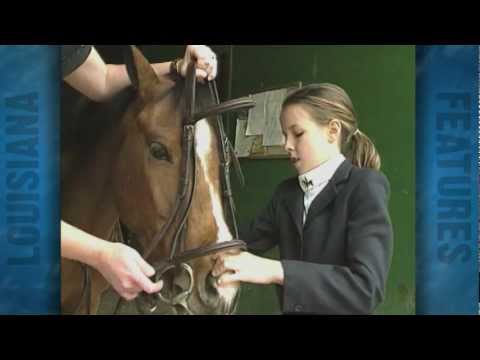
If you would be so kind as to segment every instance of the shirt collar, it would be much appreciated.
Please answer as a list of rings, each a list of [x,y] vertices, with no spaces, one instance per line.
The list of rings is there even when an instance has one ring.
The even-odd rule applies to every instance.
[[[304,193],[308,193],[314,190],[323,184],[331,179],[338,168],[344,161],[345,159],[344,155],[340,153],[317,167],[302,175],[298,177],[299,183]]]

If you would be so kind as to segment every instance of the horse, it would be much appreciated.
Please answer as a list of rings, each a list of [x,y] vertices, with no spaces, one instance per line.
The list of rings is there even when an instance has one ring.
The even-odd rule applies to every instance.
[[[155,280],[163,279],[164,286],[161,292],[150,296],[142,295],[137,301],[139,313],[154,313],[161,309],[173,314],[232,314],[238,302],[239,285],[219,288],[211,274],[214,261],[213,255],[223,251],[241,251],[245,246],[238,238],[231,194],[228,170],[233,153],[218,117],[218,113],[249,108],[255,105],[248,99],[219,105],[217,89],[210,84],[210,97],[206,85],[195,84],[195,65],[189,66],[188,76],[184,79],[174,75],[158,76],[149,62],[135,46],[129,46],[126,55],[126,65],[132,85],[105,105],[86,106],[73,121],[62,129],[61,162],[61,219],[101,239],[113,241],[128,241],[156,270]],[[61,258],[62,314],[97,314],[102,295],[110,286],[100,273],[78,262]]]

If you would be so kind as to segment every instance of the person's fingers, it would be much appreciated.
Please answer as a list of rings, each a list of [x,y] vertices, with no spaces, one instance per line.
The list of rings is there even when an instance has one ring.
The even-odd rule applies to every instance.
[[[205,56],[205,57],[204,61],[207,66],[206,71],[207,71],[209,75],[208,79],[209,81],[214,79],[217,75],[218,66],[218,62],[215,54],[209,49],[208,53]]]
[[[151,294],[157,292],[162,288],[163,284],[161,281],[156,284],[151,281],[143,272],[138,269],[138,271],[133,271],[132,275],[135,282],[140,289],[145,292]]]
[[[135,251],[135,255],[134,256],[137,263],[140,271],[133,270],[133,273],[132,273],[134,281],[137,285],[139,287],[139,291],[144,291],[150,294],[159,292],[163,286],[163,281],[159,280],[161,281],[154,283],[148,278],[150,278],[155,275],[155,269],[142,258],[139,253]]]
[[[204,70],[207,74],[206,80],[207,79],[210,81],[216,78],[218,70],[217,62],[215,59],[211,59],[204,62],[200,62],[201,66],[197,66],[197,68]]]
[[[213,277],[218,277],[223,274],[227,272],[235,272],[239,270],[239,268],[238,263],[234,257],[226,256],[223,257],[219,259],[218,259],[216,263],[212,272]]]
[[[136,252],[137,256],[136,257],[137,262],[140,267],[140,268],[144,274],[148,277],[153,277],[151,276],[155,275],[155,269],[148,263]]]
[[[214,64],[212,66],[212,70],[210,74],[209,79],[210,81],[215,79],[217,77],[218,71],[218,64],[216,60],[215,60]]]
[[[139,293],[137,292],[125,292],[125,291],[120,294],[121,297],[128,301],[131,301],[137,298]]]
[[[204,45],[191,45],[189,50],[192,57],[196,59],[209,59],[214,58],[217,56],[215,54],[208,46]]]
[[[197,67],[204,66],[203,62],[205,57],[204,53],[202,50],[202,46],[198,45],[189,45],[187,48],[185,58],[186,60],[190,60],[196,62],[197,66]]]
[[[212,270],[212,276],[217,277],[221,275],[224,271],[223,260],[223,258],[217,258],[217,259]]]
[[[205,70],[197,68],[196,73],[197,80],[202,83],[204,83],[205,80],[208,76],[207,72]]]
[[[119,283],[113,286],[116,292],[123,298],[130,301],[134,299],[138,294],[142,290],[133,282],[128,280],[124,280]]]
[[[139,271],[133,275],[133,279],[130,281],[124,281],[121,285],[119,289],[116,289],[119,294],[127,300],[131,300],[137,297],[139,293],[144,292],[151,294],[160,292],[163,287],[163,281],[161,280],[156,283],[151,282],[148,278]]]
[[[225,257],[223,262],[223,266],[226,272],[227,271],[238,271],[239,269],[237,258],[233,256],[228,256],[230,257]]]
[[[203,45],[188,45],[186,51],[184,58],[183,64],[187,65],[190,61],[194,61],[196,65],[197,69],[196,79],[202,84],[206,81],[210,81],[216,78],[218,73],[218,66],[216,54],[207,46]],[[183,69],[182,67],[181,74],[186,77],[186,67]]]
[[[230,256],[227,254],[222,254],[217,257],[216,262],[214,267],[215,271],[215,275],[213,276],[217,277],[229,270],[228,265],[229,267],[230,261]]]
[[[217,285],[221,287],[228,286],[238,282],[241,281],[241,274],[239,273],[227,272],[217,279]]]
[[[193,45],[188,48],[189,52],[190,58],[192,58],[196,63],[197,68],[206,71],[207,75],[200,77],[205,79],[212,80],[217,76],[217,58],[215,54],[209,47],[205,46],[195,46]]]
[[[207,59],[201,58],[198,59],[197,58],[195,63],[198,70],[199,69],[204,70],[206,71],[211,64],[210,63]]]
[[[154,283],[154,285],[152,289],[152,293],[157,293],[161,291],[163,287],[164,284],[162,280],[161,280],[156,283]]]
[[[211,64],[207,67],[206,72],[208,77],[207,78],[210,82],[212,75],[212,74],[214,70],[214,65]]]

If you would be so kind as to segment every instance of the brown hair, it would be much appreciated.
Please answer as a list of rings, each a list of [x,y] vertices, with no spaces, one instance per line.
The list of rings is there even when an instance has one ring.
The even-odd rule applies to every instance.
[[[336,119],[340,121],[342,126],[340,147],[342,152],[355,166],[360,167],[371,168],[379,170],[381,165],[381,159],[373,143],[368,136],[359,130],[357,118],[351,101],[347,93],[340,87],[332,84],[325,83],[321,84],[314,84],[303,87],[289,94],[282,104],[282,108],[292,105],[301,105],[312,117],[316,121],[321,125],[327,126],[332,119]]]

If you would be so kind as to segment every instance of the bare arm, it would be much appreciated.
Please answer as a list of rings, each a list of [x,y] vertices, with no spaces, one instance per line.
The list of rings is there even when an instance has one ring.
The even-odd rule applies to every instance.
[[[84,63],[64,79],[68,84],[92,100],[99,102],[105,101],[131,84],[125,65],[120,65],[106,64],[93,46],[90,54]],[[197,76],[200,80],[208,77],[209,81],[217,76],[217,62],[215,54],[207,46],[199,45],[190,45],[187,46],[184,58],[179,67],[181,75],[185,76],[187,63],[193,59],[198,65]],[[158,76],[169,75],[172,62],[159,63],[152,64],[152,66]]]
[[[61,223],[61,253],[62,257],[84,263],[94,268],[102,274],[105,278],[121,296],[128,300],[132,300],[142,291],[149,293],[154,293],[161,290],[163,283],[161,282],[155,284],[148,278],[155,274],[155,271],[134,249],[122,244],[109,242],[101,239],[85,232],[63,221]]]
[[[81,262],[93,267],[96,267],[102,252],[108,246],[108,242],[85,232],[63,221],[61,223],[61,256],[68,259]]]
[[[84,63],[72,73],[64,78],[65,81],[74,88],[92,100],[99,102],[107,100],[120,91],[130,85],[130,80],[125,65],[120,65],[106,64],[100,56],[96,49],[93,47],[88,57]],[[155,71],[159,76],[169,74],[171,62],[152,64]]]

